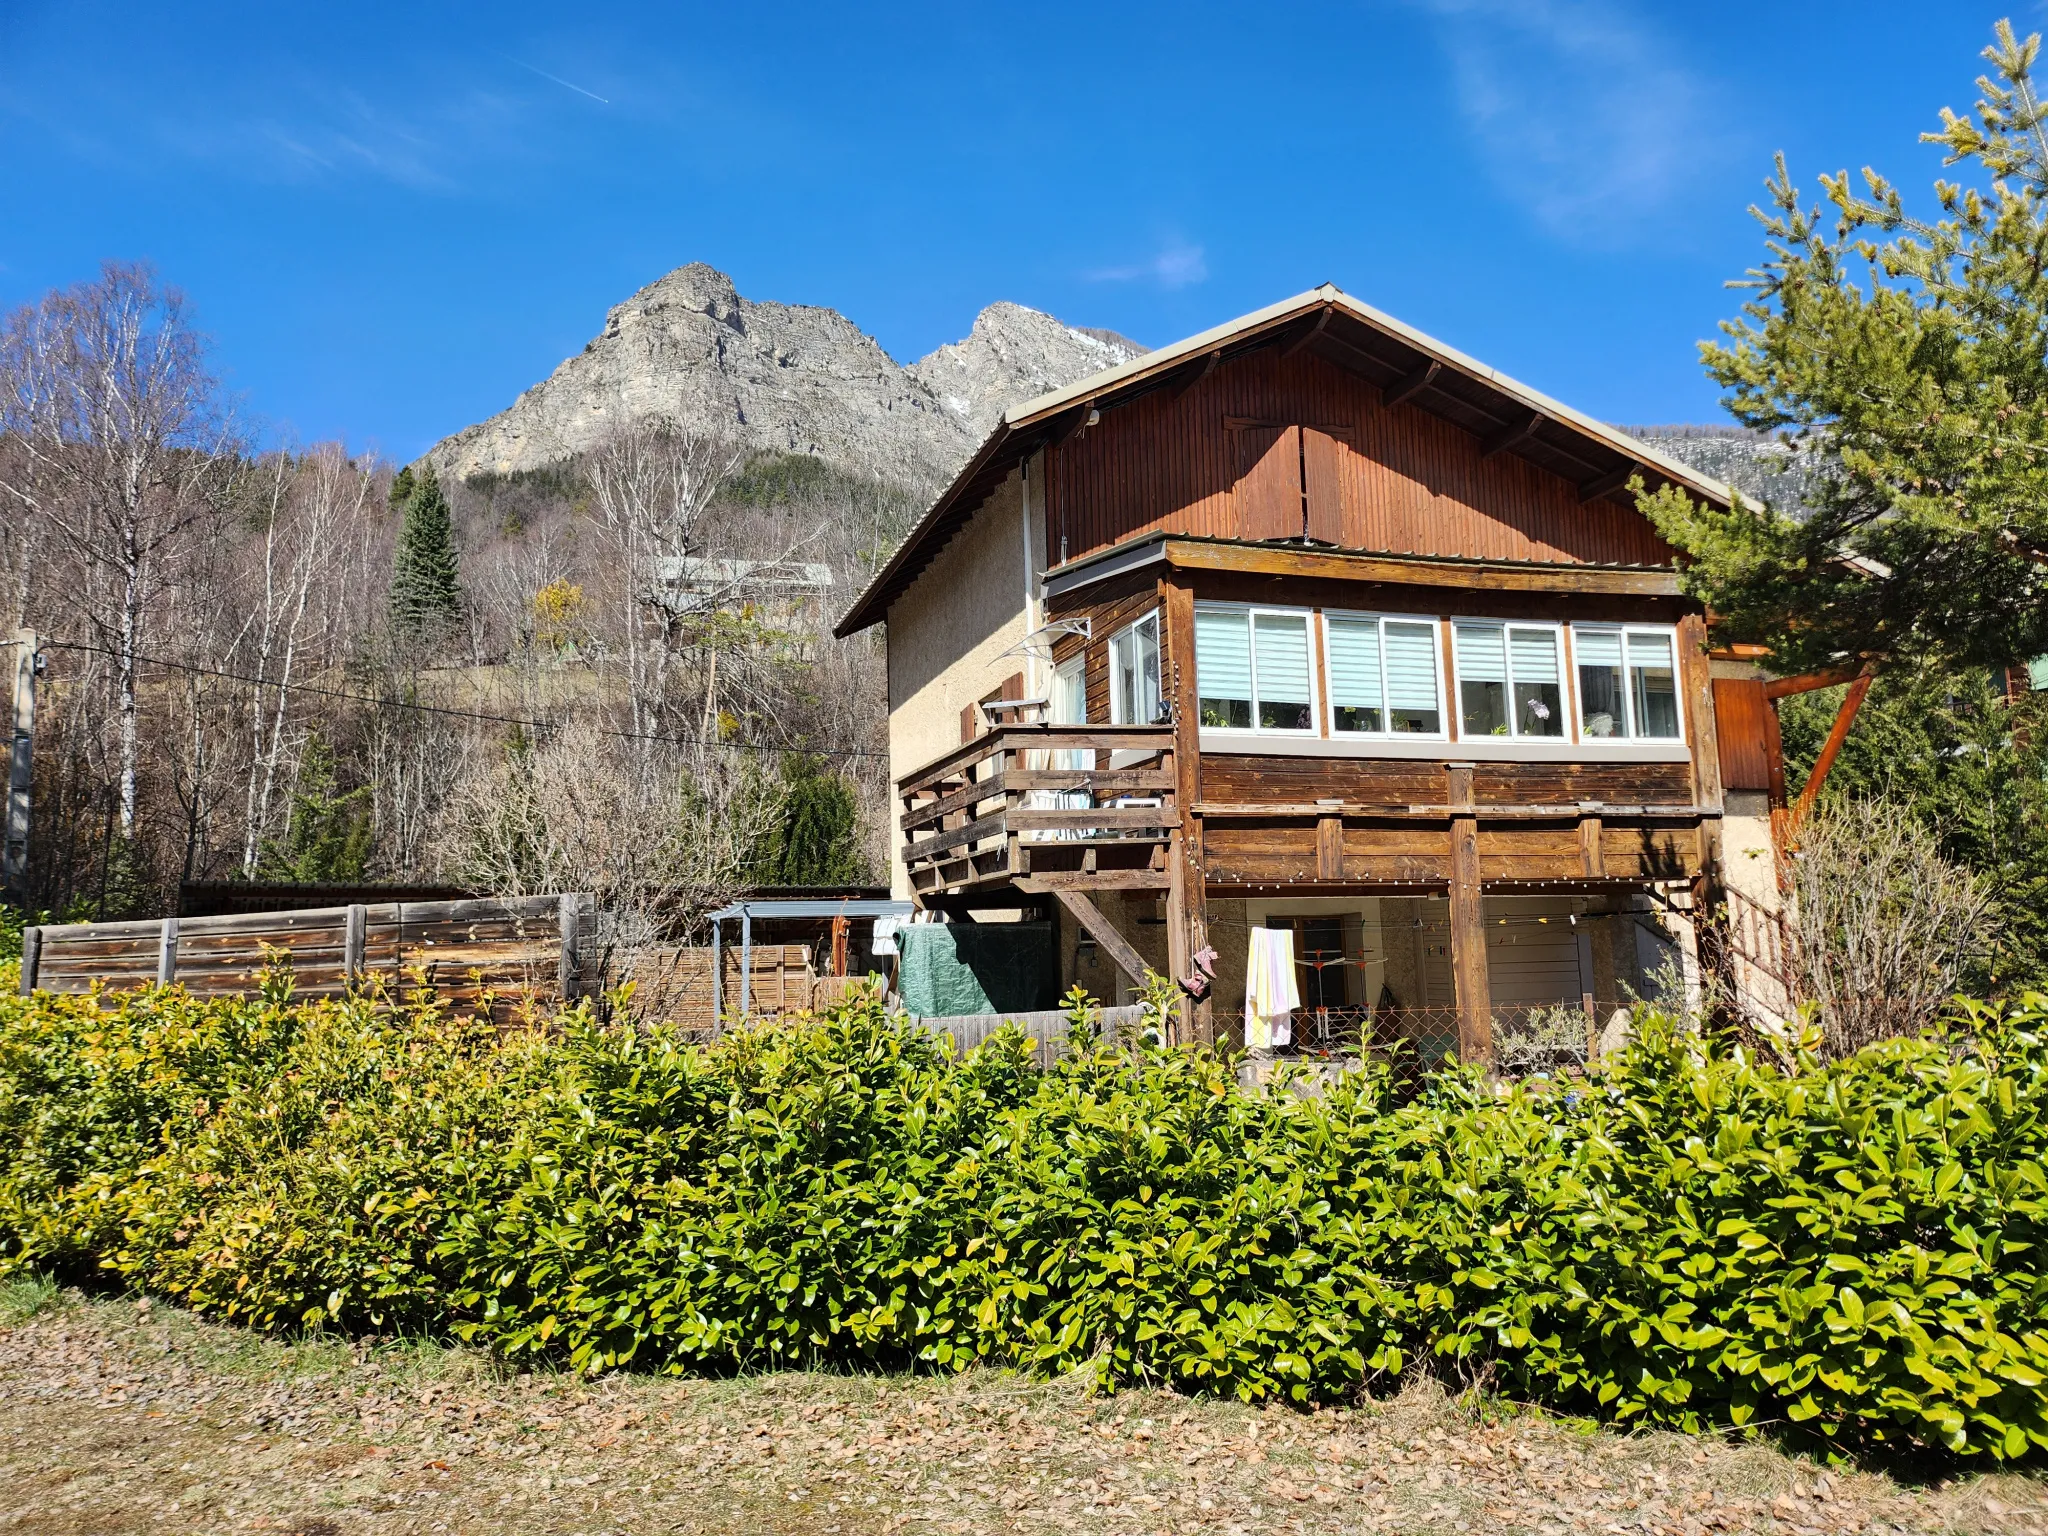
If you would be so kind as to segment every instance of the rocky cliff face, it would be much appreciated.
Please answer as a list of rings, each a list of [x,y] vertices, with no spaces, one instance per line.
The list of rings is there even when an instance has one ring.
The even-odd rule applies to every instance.
[[[1004,409],[1143,355],[1147,349],[1111,331],[1071,327],[1046,314],[1007,302],[997,302],[980,312],[967,339],[944,345],[904,370],[965,425],[976,446],[994,426]]]
[[[442,472],[464,477],[531,469],[589,450],[620,425],[666,417],[691,430],[730,436],[757,450],[813,454],[842,468],[930,490],[950,479],[1008,405],[1065,385],[1144,351],[1113,333],[1081,331],[1015,304],[994,304],[978,317],[969,336],[906,368],[834,309],[745,300],[725,275],[701,263],[677,269],[611,310],[601,333],[504,411],[437,444],[427,455]]]

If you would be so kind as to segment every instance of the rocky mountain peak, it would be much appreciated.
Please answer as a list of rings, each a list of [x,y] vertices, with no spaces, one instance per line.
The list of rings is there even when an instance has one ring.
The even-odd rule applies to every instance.
[[[1113,332],[1079,329],[1019,304],[996,303],[980,313],[968,336],[905,368],[835,309],[746,299],[727,275],[704,263],[690,263],[664,275],[609,311],[599,334],[496,416],[441,441],[427,455],[443,472],[467,477],[537,468],[590,450],[623,424],[666,418],[690,430],[732,437],[759,451],[814,454],[844,469],[935,490],[950,478],[1009,406],[1138,356],[1145,349]]]
[[[1003,300],[982,309],[966,339],[943,345],[905,370],[931,391],[942,406],[961,420],[977,442],[993,428],[1005,408],[1143,355],[1147,349],[1113,332],[1068,326],[1048,314]]]

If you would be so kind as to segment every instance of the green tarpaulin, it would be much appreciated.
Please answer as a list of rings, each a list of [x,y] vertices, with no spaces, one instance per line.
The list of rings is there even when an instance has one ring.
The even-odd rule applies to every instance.
[[[1011,1013],[1053,1008],[1058,1004],[1058,973],[1052,925],[1048,923],[908,924],[896,932],[900,958],[897,990],[908,1013],[918,1017]]]

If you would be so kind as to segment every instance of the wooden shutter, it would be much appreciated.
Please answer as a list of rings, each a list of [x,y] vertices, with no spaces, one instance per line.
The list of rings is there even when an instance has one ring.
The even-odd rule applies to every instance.
[[[1302,474],[1305,509],[1305,536],[1311,540],[1337,545],[1345,544],[1340,469],[1343,446],[1338,438],[1327,432],[1313,427],[1302,427]]]
[[[1239,538],[1247,540],[1300,539],[1303,531],[1301,466],[1301,429],[1297,427],[1247,426],[1239,430],[1240,475],[1234,490]]]
[[[1721,777],[1724,790],[1768,793],[1774,789],[1781,768],[1777,761],[1779,749],[1775,713],[1761,679],[1721,679],[1714,680],[1712,688]]]

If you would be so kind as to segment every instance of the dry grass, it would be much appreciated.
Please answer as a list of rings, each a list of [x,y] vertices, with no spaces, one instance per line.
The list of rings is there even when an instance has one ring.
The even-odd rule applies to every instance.
[[[2048,1529],[2043,1484],[2010,1474],[1914,1489],[1870,1471],[1825,1470],[1761,1444],[1611,1432],[1416,1385],[1389,1402],[1354,1411],[1301,1414],[1139,1392],[1092,1398],[1072,1382],[1034,1383],[995,1373],[950,1379],[784,1374],[719,1381],[514,1375],[467,1351],[420,1345],[279,1344],[146,1303],[86,1300],[45,1285],[0,1286],[0,1531],[56,1536],[297,1531],[303,1536],[393,1536],[397,1533],[748,1532],[867,1536],[947,1532],[1588,1532],[1986,1532]]]

